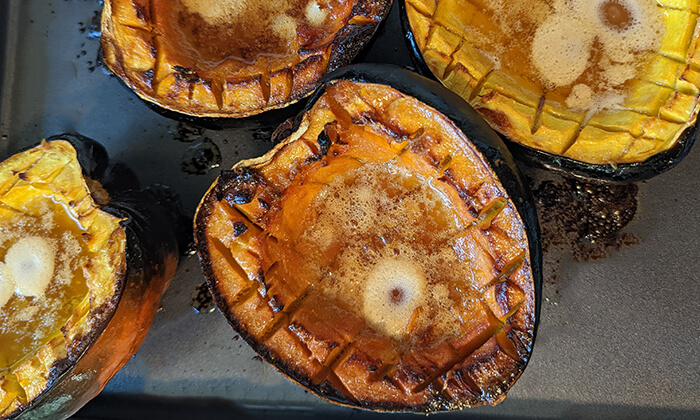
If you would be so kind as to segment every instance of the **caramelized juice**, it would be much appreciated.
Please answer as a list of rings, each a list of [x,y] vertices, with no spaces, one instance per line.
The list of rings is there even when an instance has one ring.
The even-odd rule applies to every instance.
[[[0,261],[7,263],[8,251],[25,238],[42,238],[53,250],[54,266],[53,273],[47,287],[35,296],[24,296],[15,292],[0,310],[0,370],[9,369],[19,364],[29,357],[33,357],[37,351],[53,338],[62,334],[60,330],[87,294],[88,290],[83,272],[83,267],[89,257],[81,236],[85,232],[79,225],[66,211],[63,206],[44,199],[35,214],[17,215],[3,221],[0,231]]]
[[[431,333],[443,340],[457,335],[461,329],[460,312],[450,309],[462,306],[466,298],[475,292],[469,280],[472,276],[470,265],[456,254],[453,241],[465,228],[453,205],[441,190],[433,185],[434,180],[422,178],[396,165],[380,163],[365,165],[335,177],[323,186],[310,207],[313,218],[298,239],[287,244],[305,261],[306,267],[299,267],[297,274],[313,272],[322,279],[315,286],[315,290],[330,300],[332,305],[354,313],[377,332],[401,341],[410,340],[413,333]]]
[[[570,108],[600,109],[621,104],[625,95],[625,83],[640,74],[646,57],[658,49],[662,38],[663,16],[660,8],[654,0],[538,0],[527,2],[469,0],[473,7],[450,9],[442,4],[453,3],[449,1],[440,2],[435,17],[437,22],[460,34],[481,52],[493,68],[535,83],[548,98],[564,98]]]
[[[206,73],[223,64],[230,70],[239,70],[260,60],[272,67],[267,70],[275,70],[274,66],[284,64],[298,55],[299,49],[309,49],[321,44],[342,25],[351,11],[351,3],[335,0],[301,0],[283,1],[279,0],[257,1],[225,0],[154,0],[153,7],[156,11],[156,32],[161,46],[166,48],[171,60],[196,71],[206,79]]]

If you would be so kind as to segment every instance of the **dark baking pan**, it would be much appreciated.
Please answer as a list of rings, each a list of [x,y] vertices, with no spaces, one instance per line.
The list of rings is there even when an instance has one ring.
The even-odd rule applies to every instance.
[[[679,166],[638,186],[638,212],[625,231],[639,239],[634,246],[611,251],[607,258],[577,263],[566,254],[558,254],[551,248],[546,252],[542,309],[536,348],[528,367],[503,404],[447,414],[443,417],[504,418],[700,418],[700,356],[700,325],[695,321],[700,293],[698,283],[700,268],[700,193],[700,151],[696,147]],[[153,112],[117,80],[95,66],[100,42],[90,35],[90,26],[101,7],[99,0],[0,0],[0,84],[0,152],[3,156],[57,133],[76,132],[103,142],[112,158],[133,168],[142,185],[163,184],[179,194],[189,214],[222,168],[230,168],[238,160],[261,155],[273,146],[268,138],[276,126],[244,121],[236,128],[218,131],[193,128]],[[80,419],[233,418],[334,416],[340,418],[373,416],[348,409],[338,408],[303,391],[260,360],[237,336],[217,311],[208,312],[207,302],[195,301],[199,314],[192,307],[197,288],[204,280],[195,256],[184,257],[148,337],[134,358],[112,380],[101,395],[75,416]],[[411,65],[396,8],[358,61]],[[545,172],[521,167],[535,185],[551,175]]]

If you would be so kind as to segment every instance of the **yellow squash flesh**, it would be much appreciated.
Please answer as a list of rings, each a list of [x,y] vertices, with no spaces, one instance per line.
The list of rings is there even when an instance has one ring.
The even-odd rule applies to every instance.
[[[0,309],[3,331],[0,335],[0,417],[14,415],[36,403],[38,398],[49,389],[58,378],[69,370],[98,337],[114,313],[123,285],[126,262],[125,250],[126,236],[119,219],[97,208],[82,175],[75,151],[67,141],[47,142],[11,157],[0,164],[0,258],[7,266],[12,246],[29,236],[40,238],[56,250],[55,260],[56,270],[45,292],[32,296],[21,296],[17,293]],[[17,343],[32,335],[31,344],[23,347],[27,353],[16,353]],[[8,277],[2,271],[0,281],[7,283]]]
[[[697,26],[699,0],[539,0],[528,2],[485,0],[406,0],[407,15],[416,44],[429,68],[443,84],[463,97],[498,131],[512,140],[535,149],[593,164],[637,163],[673,147],[683,132],[696,123],[700,88],[700,45]]]

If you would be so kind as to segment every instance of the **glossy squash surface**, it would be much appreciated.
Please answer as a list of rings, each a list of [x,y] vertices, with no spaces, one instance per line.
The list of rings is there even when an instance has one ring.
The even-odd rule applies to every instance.
[[[450,119],[424,103],[389,86],[345,80],[329,80],[290,134],[264,157],[238,163],[231,171],[225,171],[202,200],[195,219],[195,236],[202,265],[219,307],[236,330],[261,354],[282,372],[324,398],[343,404],[378,410],[430,412],[501,401],[526,364],[532,349],[536,316],[535,279],[527,233],[519,213],[487,161]]]
[[[326,72],[348,63],[371,36],[391,5],[391,0],[302,0],[286,1],[138,0],[106,0],[102,20],[102,42],[105,64],[142,98],[172,111],[199,117],[242,117],[285,106],[308,95]]]
[[[0,164],[0,249],[4,261],[0,267],[2,328],[0,342],[0,355],[2,359],[2,378],[0,382],[0,412],[5,415],[26,408],[78,359],[104,328],[116,309],[126,268],[126,234],[119,219],[97,208],[85,182],[73,148],[65,141],[46,143],[14,156]]]
[[[551,155],[547,160],[553,161],[558,156],[591,165],[635,164],[685,146],[687,131],[693,130],[697,118],[700,77],[697,26],[698,1],[626,0],[504,2],[500,1],[405,0],[405,9],[415,45],[432,73],[445,85],[462,96],[498,131],[513,141]]]

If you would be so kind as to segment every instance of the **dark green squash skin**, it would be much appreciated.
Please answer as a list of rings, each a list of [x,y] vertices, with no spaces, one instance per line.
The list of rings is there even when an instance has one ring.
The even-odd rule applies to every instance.
[[[527,185],[523,180],[508,149],[500,138],[472,108],[458,96],[438,83],[405,69],[385,64],[359,64],[346,67],[328,75],[321,81],[321,85],[309,100],[303,112],[279,126],[272,136],[273,142],[277,143],[296,131],[305,113],[309,111],[325,92],[327,86],[337,80],[345,80],[386,85],[428,104],[452,120],[484,156],[496,174],[515,206],[524,224],[528,240],[531,268],[534,282],[535,308],[532,339],[529,356],[533,348],[540,316],[542,288],[542,254],[539,223],[533,199]],[[216,291],[210,279],[214,278],[211,267],[203,262],[203,269],[208,280],[210,290],[219,308],[232,326],[250,346],[268,362],[278,367],[284,374],[325,399],[339,404],[357,408],[356,404],[350,403],[347,398],[325,381],[315,385],[291,367],[280,362],[267,348],[252,337],[236,322],[225,300]],[[222,199],[221,193],[235,186],[239,189],[257,175],[245,167],[223,171],[208,200]],[[450,410],[449,403],[438,402],[436,406],[421,406],[411,407],[387,405],[382,407],[374,405],[370,408],[388,411],[404,411],[427,412]],[[204,210],[199,211],[195,223],[199,224],[207,217],[208,205],[200,205]],[[203,230],[196,230],[199,244],[205,242]],[[530,356],[523,360],[523,370],[527,366]],[[241,202],[249,201],[250,197],[240,196]]]
[[[6,419],[62,419],[72,415],[97,394],[92,381],[77,391],[73,378],[99,367],[99,361],[106,360],[110,371],[109,378],[128,361],[140,344],[160,304],[160,297],[168,286],[179,260],[179,239],[176,230],[181,221],[175,211],[178,207],[161,194],[148,190],[139,190],[133,173],[122,165],[111,165],[106,149],[96,141],[77,134],[64,134],[50,137],[45,140],[67,140],[75,148],[85,177],[101,182],[110,190],[110,201],[100,209],[125,220],[122,224],[126,233],[126,270],[118,285],[116,294],[110,305],[115,307],[109,316],[100,321],[99,328],[94,329],[82,340],[78,348],[70,349],[67,359],[57,361],[51,369],[50,376],[46,389],[28,405],[10,414]],[[143,331],[135,334],[140,338],[129,344],[133,352],[123,353],[118,356],[112,356],[112,347],[98,341],[105,334],[111,337],[125,337],[124,329],[137,328]],[[107,383],[99,381],[99,391]],[[65,395],[70,395],[71,399],[65,400]]]
[[[104,189],[111,193],[122,191],[135,190],[140,190],[141,188],[139,180],[133,171],[120,162],[111,162],[107,150],[98,142],[85,136],[75,133],[65,133],[57,135],[51,136],[45,139],[46,141],[61,140],[68,141],[76,151],[78,161],[82,168],[84,177],[94,180],[99,182]]]
[[[612,165],[591,164],[543,151],[512,141],[505,136],[498,134],[511,150],[516,159],[530,165],[559,172],[564,175],[588,182],[631,183],[646,180],[663,173],[678,165],[689,153],[698,135],[700,120],[693,126],[688,128],[682,133],[674,146],[668,150],[650,157],[639,163],[624,163]],[[437,80],[424,60],[415,40],[407,15],[405,0],[398,0],[405,41],[417,71],[422,75]]]

